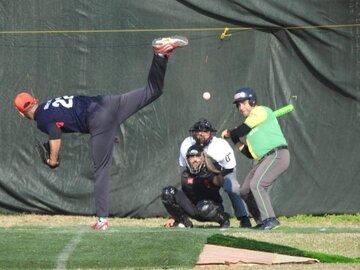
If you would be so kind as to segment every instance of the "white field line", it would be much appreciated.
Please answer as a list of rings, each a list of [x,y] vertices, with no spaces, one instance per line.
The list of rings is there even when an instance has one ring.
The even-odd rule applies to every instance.
[[[80,241],[82,236],[84,232],[84,230],[80,230],[71,240],[64,248],[57,258],[57,262],[56,269],[66,269],[66,265],[68,260],[70,256],[73,252]]]

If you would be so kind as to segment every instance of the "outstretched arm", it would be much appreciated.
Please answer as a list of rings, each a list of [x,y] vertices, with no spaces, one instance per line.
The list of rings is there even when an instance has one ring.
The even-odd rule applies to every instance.
[[[54,123],[56,124],[51,124],[48,126],[49,140],[49,157],[46,161],[47,165],[48,165],[52,168],[55,168],[59,166],[59,155],[61,144],[61,137],[62,133],[61,129],[58,125],[58,123]]]
[[[61,144],[61,139],[51,139],[49,140],[50,150],[50,156],[48,160],[47,161],[48,165],[49,165],[52,167],[57,167],[59,164],[59,155]]]

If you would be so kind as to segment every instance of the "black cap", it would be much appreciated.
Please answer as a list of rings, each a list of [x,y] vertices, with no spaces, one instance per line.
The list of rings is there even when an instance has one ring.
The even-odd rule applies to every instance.
[[[203,131],[208,131],[215,132],[217,131],[207,119],[203,118],[199,119],[189,130],[190,132]]]
[[[201,155],[202,151],[203,153],[203,148],[200,146],[196,144],[195,144],[190,147],[189,148],[186,153],[186,158],[190,157],[191,156],[197,156]]]

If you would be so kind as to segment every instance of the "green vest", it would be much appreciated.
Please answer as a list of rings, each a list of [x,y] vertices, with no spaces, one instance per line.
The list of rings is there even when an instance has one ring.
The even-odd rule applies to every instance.
[[[263,116],[264,120],[258,124],[254,126],[249,126],[253,129],[246,135],[246,142],[250,152],[254,158],[254,159],[259,160],[267,153],[278,146],[287,145],[286,140],[281,130],[280,126],[274,113],[270,108],[263,106],[257,106],[252,110],[256,109]],[[247,124],[247,118],[244,123]],[[250,124],[253,121],[249,121]],[[251,116],[251,112],[249,116]]]

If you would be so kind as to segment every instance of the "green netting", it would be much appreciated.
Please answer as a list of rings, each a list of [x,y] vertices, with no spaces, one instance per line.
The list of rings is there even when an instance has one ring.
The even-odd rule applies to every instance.
[[[283,215],[337,213],[359,213],[360,175],[359,137],[360,131],[360,6],[357,0],[341,1],[255,1],[171,1],[167,0],[141,1],[120,1],[2,0],[0,4],[0,125],[0,212],[21,212],[94,214],[93,183],[88,137],[74,134],[64,136],[61,167],[54,171],[47,169],[36,156],[33,142],[46,139],[33,124],[19,117],[11,104],[15,94],[24,89],[32,92],[41,100],[63,95],[76,94],[94,95],[126,92],[144,85],[152,56],[151,40],[160,36],[178,34],[188,36],[190,43],[188,47],[175,52],[168,64],[164,94],[161,98],[126,121],[119,129],[121,140],[114,152],[110,201],[112,215],[146,217],[166,214],[158,197],[163,186],[179,184],[179,172],[177,160],[180,143],[187,136],[189,127],[202,116],[208,118],[218,130],[239,125],[241,118],[231,105],[234,90],[243,85],[251,86],[258,94],[260,103],[276,109],[291,102],[297,110],[280,121],[289,143],[291,154],[291,165],[288,171],[280,177],[271,192],[276,213]],[[243,180],[251,166],[251,162],[237,152],[239,183]],[[211,101],[204,101],[201,94],[208,90],[212,95]],[[223,40],[218,39],[226,26],[230,35]],[[225,205],[230,210],[228,198]]]

